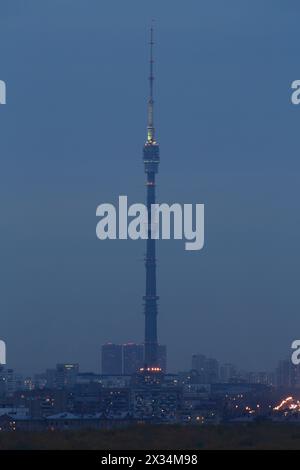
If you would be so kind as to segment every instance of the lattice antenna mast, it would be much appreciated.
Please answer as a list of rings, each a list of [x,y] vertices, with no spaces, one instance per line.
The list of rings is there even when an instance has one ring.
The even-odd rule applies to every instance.
[[[150,87],[148,103],[148,111],[147,134],[147,142],[151,143],[155,142],[154,115],[154,102],[153,95],[154,75],[153,68],[154,60],[153,56],[154,36],[154,30],[153,23],[152,21],[150,32],[150,68],[149,83]]]

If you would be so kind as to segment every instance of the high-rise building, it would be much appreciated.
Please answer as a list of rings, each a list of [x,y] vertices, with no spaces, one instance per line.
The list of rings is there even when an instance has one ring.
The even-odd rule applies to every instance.
[[[74,387],[76,383],[76,379],[79,372],[79,364],[77,363],[65,363],[61,364],[57,364],[56,367],[56,387],[59,389],[70,388]]]
[[[248,383],[253,384],[261,384],[270,386],[275,385],[275,375],[273,372],[259,371],[260,372],[255,371],[251,371],[239,370],[238,375],[240,382]]]
[[[166,385],[161,387],[156,385],[152,386],[136,386],[131,389],[131,410],[134,418],[146,421],[158,421],[171,423],[177,421],[178,417],[178,409],[180,408],[182,401],[182,392],[180,388],[173,386],[169,387]],[[156,378],[152,373],[152,379]]]
[[[219,378],[219,364],[217,360],[213,358],[208,358],[202,354],[194,354],[192,357],[192,370],[194,370],[198,373],[198,377],[199,383],[206,384],[210,384],[218,382]]]
[[[46,386],[47,379],[46,378],[46,374],[44,373],[36,373],[38,374],[34,374],[34,388],[37,389],[44,389]],[[55,372],[56,374],[56,369]]]
[[[108,343],[102,346],[102,374],[111,375],[131,375],[136,373],[145,365],[145,348],[143,344],[129,343],[122,344],[124,345]],[[162,372],[166,372],[167,364],[167,349],[165,345],[157,345],[157,365],[161,370]]]
[[[206,365],[207,384],[217,383],[219,380],[219,364],[217,360],[213,358],[207,358]]]
[[[143,159],[146,176],[147,198],[148,220],[148,234],[146,255],[145,259],[146,277],[146,290],[144,298],[145,306],[145,366],[148,368],[158,368],[157,326],[157,304],[158,298],[156,288],[156,250],[155,239],[151,237],[153,220],[152,221],[151,205],[155,203],[155,176],[158,171],[158,167],[160,159],[159,154],[159,146],[156,140],[155,135],[154,120],[153,111],[154,107],[153,90],[154,74],[153,76],[153,26],[151,27],[150,48],[150,73],[149,77],[150,89],[148,104],[147,139],[143,151]]]
[[[56,387],[56,379],[57,373],[56,369],[46,369],[46,387],[50,389],[52,389]]]
[[[202,354],[194,354],[192,357],[192,370],[196,370],[199,375],[199,383],[206,383],[205,373],[206,361],[206,356]]]
[[[236,378],[237,374],[236,368],[233,364],[229,363],[224,363],[226,364],[222,364],[220,368],[220,381],[223,383],[228,383]]]
[[[40,418],[62,412],[66,412],[68,404],[69,392],[67,389],[54,390],[42,389],[42,390],[18,391],[15,393],[14,400],[15,404],[19,407],[28,408],[30,419]]]
[[[135,373],[143,366],[144,362],[144,347],[142,344],[128,343],[123,345],[123,373],[126,375],[131,375]]]
[[[0,365],[0,396],[12,396],[17,389],[18,389],[18,379],[13,369],[8,368],[4,365]]]
[[[101,371],[102,369],[102,374],[113,375],[118,375],[122,374],[123,370],[122,357],[122,345],[115,344],[111,343],[107,343],[102,346],[102,355],[101,360],[102,366]]]
[[[280,360],[276,369],[276,383],[277,387],[295,387],[300,388],[300,373],[299,366],[295,366],[289,358],[285,360]]]
[[[167,371],[167,349],[166,345],[161,345],[159,343],[157,348],[158,354],[158,366],[165,374]]]

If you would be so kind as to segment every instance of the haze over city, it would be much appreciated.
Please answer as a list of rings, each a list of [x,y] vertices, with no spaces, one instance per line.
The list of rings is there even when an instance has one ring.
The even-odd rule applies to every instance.
[[[37,372],[60,362],[79,362],[81,370],[100,371],[100,346],[108,340],[117,343],[142,342],[144,333],[143,301],[145,278],[144,266],[145,242],[127,240],[101,241],[96,238],[96,207],[104,202],[116,203],[119,195],[126,194],[130,203],[145,202],[145,180],[142,151],[146,138],[148,82],[148,36],[151,17],[155,18],[155,121],[161,160],[156,182],[158,202],[205,203],[205,247],[199,252],[184,251],[181,241],[159,241],[157,245],[158,321],[160,343],[168,346],[168,367],[170,371],[190,369],[192,353],[202,353],[249,370],[272,370],[279,359],[289,355],[292,341],[298,337],[300,299],[298,284],[300,260],[298,242],[300,234],[299,203],[299,108],[290,104],[291,82],[299,77],[299,27],[292,0],[287,4],[278,1],[250,2],[211,0],[189,2],[153,0],[150,12],[148,2],[138,1],[85,2],[68,0],[45,2],[30,0],[26,5],[22,2],[2,1],[0,24],[1,79],[7,84],[7,104],[0,107],[1,158],[0,203],[1,259],[0,338],[6,340],[8,365],[23,373]]]

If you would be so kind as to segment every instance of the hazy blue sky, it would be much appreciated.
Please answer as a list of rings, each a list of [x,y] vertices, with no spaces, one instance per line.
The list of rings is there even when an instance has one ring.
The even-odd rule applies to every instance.
[[[148,29],[152,17],[156,18],[155,82],[157,135],[161,148],[161,163],[158,178],[158,200],[166,202],[204,203],[206,212],[206,241],[204,251],[185,252],[183,242],[160,241],[158,246],[159,338],[168,345],[170,370],[189,368],[192,353],[199,352],[255,370],[273,368],[278,359],[288,355],[291,341],[300,337],[300,259],[299,162],[300,108],[290,103],[290,83],[300,77],[300,59],[299,2],[272,0],[154,0],[150,2],[142,0],[0,0],[0,78],[7,83],[7,105],[0,108],[0,234],[1,238],[0,279],[0,337],[7,342],[9,365],[25,372],[38,371],[62,361],[79,361],[83,370],[100,370],[100,345],[107,340],[118,342],[143,340],[144,243],[128,241],[98,241],[95,235],[97,204],[116,201],[119,194],[128,194],[130,202],[143,202],[145,193],[142,148],[145,139],[148,62]]]

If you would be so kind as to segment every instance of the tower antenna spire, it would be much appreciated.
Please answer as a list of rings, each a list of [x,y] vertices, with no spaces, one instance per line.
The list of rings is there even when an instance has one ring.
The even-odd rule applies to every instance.
[[[153,54],[154,38],[154,20],[152,19],[150,31],[150,73],[149,78],[150,90],[148,102],[148,111],[147,134],[147,141],[150,143],[155,142],[154,115],[153,117],[154,107],[153,90],[154,74],[153,70],[154,58]]]

